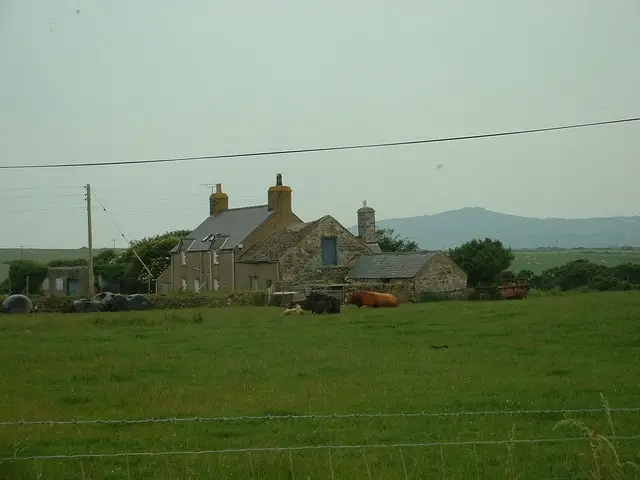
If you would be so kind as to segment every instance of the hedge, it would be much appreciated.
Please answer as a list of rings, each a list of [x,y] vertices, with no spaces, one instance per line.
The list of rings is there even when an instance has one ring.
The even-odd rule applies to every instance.
[[[145,295],[153,301],[154,309],[175,309],[198,308],[216,308],[230,306],[247,306],[249,305],[260,306],[266,305],[266,293],[259,291],[236,291],[234,292],[225,292],[201,294],[157,294]],[[34,305],[37,305],[40,312],[62,312],[70,306],[73,301],[78,299],[78,297],[57,296],[43,296],[41,297],[31,296]]]

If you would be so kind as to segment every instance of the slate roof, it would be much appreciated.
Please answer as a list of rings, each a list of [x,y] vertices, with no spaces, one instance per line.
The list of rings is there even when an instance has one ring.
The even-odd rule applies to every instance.
[[[355,279],[400,279],[413,278],[420,270],[437,252],[412,252],[410,253],[385,253],[373,255],[362,256],[356,260],[353,268],[347,273],[346,278]]]
[[[172,254],[179,251],[194,252],[209,251],[211,248],[224,250],[231,249],[241,242],[260,225],[272,215],[267,205],[254,206],[229,209],[208,217],[195,229],[183,239],[181,243],[172,249]]]
[[[377,242],[375,243],[366,243],[366,245],[372,253],[376,254],[380,254],[383,253],[378,243]]]
[[[311,222],[285,225],[279,228],[266,238],[252,246],[249,250],[240,257],[239,262],[244,263],[277,263],[287,251],[300,243],[322,219],[319,219]]]

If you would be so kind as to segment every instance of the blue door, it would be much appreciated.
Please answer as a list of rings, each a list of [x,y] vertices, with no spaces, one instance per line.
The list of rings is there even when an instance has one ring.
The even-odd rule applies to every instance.
[[[79,279],[75,278],[69,278],[67,281],[67,295],[70,296],[74,296],[80,294],[80,283]]]
[[[338,265],[337,244],[337,237],[323,237],[321,246],[322,250],[322,261],[323,265]]]

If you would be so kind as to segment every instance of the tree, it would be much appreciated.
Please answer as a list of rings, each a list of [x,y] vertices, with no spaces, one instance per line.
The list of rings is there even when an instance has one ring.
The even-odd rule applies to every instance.
[[[101,251],[101,252],[94,256],[93,261],[94,266],[111,264],[116,263],[118,257],[118,253],[113,249],[106,249]]]
[[[48,266],[42,263],[28,260],[16,260],[9,263],[9,278],[11,293],[17,293],[36,294],[41,290],[42,284],[48,273]]]
[[[154,281],[170,264],[170,250],[191,231],[185,230],[177,230],[131,242],[132,246],[124,251],[118,258],[118,263],[125,264],[124,270],[120,279],[123,290],[134,292],[143,292],[147,290],[149,283]],[[140,260],[141,259],[151,272],[151,277]]]
[[[67,267],[84,266],[88,266],[88,260],[83,258],[75,258],[77,259],[65,260],[52,260],[48,262],[48,267]]]
[[[412,252],[418,250],[418,243],[405,237],[404,239],[400,238],[393,229],[376,229],[376,239],[378,244],[383,252]]]
[[[484,240],[476,239],[471,240],[456,248],[450,249],[448,253],[451,259],[459,265],[468,274],[468,286],[472,287],[482,284],[492,284],[496,282],[502,272],[508,269],[515,257],[510,248],[505,248],[501,241],[485,238]]]

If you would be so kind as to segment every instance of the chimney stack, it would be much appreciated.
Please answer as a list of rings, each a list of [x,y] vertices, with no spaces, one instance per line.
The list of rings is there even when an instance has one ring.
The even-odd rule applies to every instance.
[[[276,177],[276,184],[268,189],[268,211],[272,212],[276,212],[279,214],[292,214],[292,189],[288,186],[283,185],[282,178],[282,174],[278,173]]]
[[[228,210],[229,202],[229,198],[227,194],[222,191],[221,183],[216,183],[216,191],[210,195],[209,199],[210,209],[210,216]]]
[[[366,243],[376,243],[376,233],[375,210],[367,205],[366,199],[362,207],[357,210],[358,230],[358,236]]]

